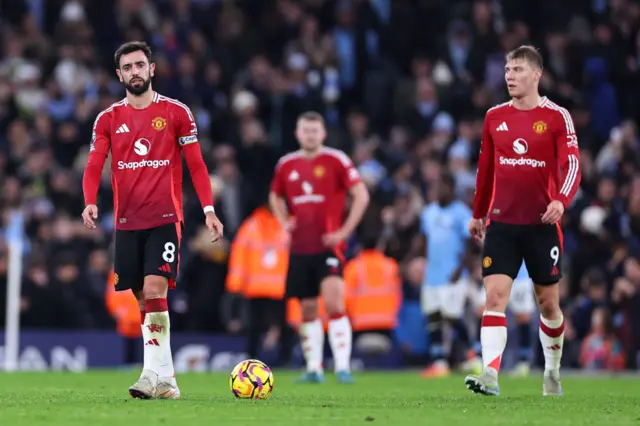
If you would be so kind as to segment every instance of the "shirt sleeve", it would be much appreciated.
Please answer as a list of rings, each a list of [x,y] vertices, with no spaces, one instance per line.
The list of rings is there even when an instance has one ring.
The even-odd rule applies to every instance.
[[[555,133],[555,143],[560,175],[558,192],[555,200],[561,201],[566,209],[571,203],[576,194],[580,184],[581,178],[580,158],[578,141],[573,121],[569,112],[564,108],[559,108],[557,116],[557,129]]]
[[[97,204],[97,196],[103,167],[110,150],[110,126],[111,118],[110,114],[106,112],[102,112],[97,116],[93,127],[87,163],[83,177],[83,192],[85,205],[93,205]]]
[[[283,168],[283,164],[279,162],[276,166],[272,180],[271,185],[271,191],[277,195],[281,197],[285,195],[285,183],[283,177],[284,174],[282,170]]]
[[[341,152],[339,156],[339,160],[338,163],[340,179],[344,188],[349,189],[362,181],[359,173],[357,169],[350,158],[346,154]]]
[[[198,132],[196,123],[193,115],[189,108],[185,105],[179,104],[181,105],[176,105],[176,133],[178,140],[178,142],[181,147],[198,142]]]
[[[205,211],[213,211],[213,193],[211,183],[207,166],[203,158],[200,146],[198,140],[197,128],[194,117],[189,108],[185,104],[175,104],[175,130],[179,144],[181,148],[190,173],[193,185],[201,205]]]
[[[493,195],[494,183],[494,146],[490,132],[488,114],[487,114],[484,121],[483,130],[476,182],[476,191],[473,206],[473,217],[477,219],[483,219],[487,217]]]

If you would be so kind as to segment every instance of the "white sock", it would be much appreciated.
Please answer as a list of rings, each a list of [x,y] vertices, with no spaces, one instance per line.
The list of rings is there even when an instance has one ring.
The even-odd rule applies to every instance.
[[[557,319],[553,320],[546,319],[541,314],[540,319],[540,323],[539,336],[542,347],[545,360],[545,371],[558,371],[560,367],[563,349],[564,335],[564,319],[562,315]]]
[[[507,341],[507,328],[505,313],[486,311],[483,314],[480,335],[482,350],[482,355],[484,371],[494,374],[494,369],[496,375],[500,370],[501,360]]]
[[[352,330],[350,322],[346,315],[343,315],[338,318],[331,319],[329,323],[328,336],[333,355],[334,363],[334,367],[336,372],[350,371],[350,361],[352,346]]]
[[[324,338],[324,329],[321,319],[317,319],[309,322],[303,322],[299,330],[303,352],[306,362],[308,372],[323,372],[323,360]]]
[[[173,380],[175,375],[170,344],[170,322],[168,310],[152,312],[154,311],[147,308],[144,323],[142,329],[144,345],[144,363],[143,370],[150,370],[156,373],[160,379],[167,380]]]

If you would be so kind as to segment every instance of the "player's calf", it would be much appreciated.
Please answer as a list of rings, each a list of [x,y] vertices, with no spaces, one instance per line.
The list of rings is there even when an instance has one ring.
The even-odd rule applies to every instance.
[[[158,375],[160,382],[169,382],[174,379],[175,374],[172,357],[170,343],[170,321],[168,309],[167,296],[168,283],[167,278],[159,276],[154,276],[150,275],[145,277],[143,290],[145,310],[145,318],[142,331],[143,332],[144,352],[144,370],[149,370]]]
[[[324,330],[322,322],[318,317],[318,304],[316,298],[306,298],[301,300],[302,319],[302,323],[299,330],[299,334],[303,353],[306,362],[307,372],[300,381],[307,382],[322,382],[323,366]]]
[[[486,294],[486,302],[481,324],[480,339],[481,340],[483,364],[485,374],[497,375],[500,370],[502,355],[506,346],[507,338],[507,327],[505,311],[508,303],[511,286],[513,281],[509,275],[497,274],[485,277],[484,282]]]
[[[330,319],[329,324],[328,336],[333,355],[335,371],[343,378],[350,375],[350,363],[352,344],[352,330],[350,322],[345,310],[345,306],[344,287],[342,279],[338,276],[329,276],[323,280],[321,287],[322,295],[324,299],[326,309]],[[353,380],[341,380],[342,383],[347,383]]]
[[[535,291],[540,312],[540,323],[539,336],[542,347],[545,360],[545,395],[557,394],[561,393],[561,389],[559,379],[559,372],[562,355],[564,339],[564,319],[559,304],[559,292],[557,283],[549,285],[535,285]]]

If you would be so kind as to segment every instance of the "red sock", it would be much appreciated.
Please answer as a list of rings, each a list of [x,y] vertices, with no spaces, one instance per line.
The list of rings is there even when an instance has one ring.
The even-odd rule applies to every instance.
[[[168,304],[166,298],[159,298],[153,299],[145,300],[145,310],[147,313],[160,312],[168,311]]]
[[[146,315],[146,311],[142,310],[141,312],[140,310],[141,324],[144,324]]]

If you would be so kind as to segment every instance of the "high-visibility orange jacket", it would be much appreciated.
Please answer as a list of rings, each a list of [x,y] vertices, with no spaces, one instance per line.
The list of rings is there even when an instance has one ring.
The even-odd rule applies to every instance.
[[[228,292],[240,294],[248,298],[282,299],[284,296],[289,257],[288,250],[288,236],[274,215],[267,208],[258,208],[241,225],[232,244],[226,286]]]
[[[397,316],[401,304],[402,294],[401,281],[399,275],[398,265],[396,261],[375,250],[364,250],[358,256],[346,264],[344,272],[346,296],[346,304],[353,331],[380,330],[393,330],[397,324]]]
[[[110,314],[116,321],[118,333],[125,337],[132,338],[137,338],[141,336],[140,312],[137,300],[131,291],[115,291],[116,277],[112,269],[108,277],[106,286],[105,299],[107,309]]]

